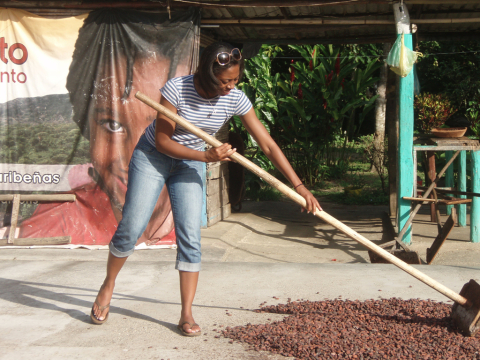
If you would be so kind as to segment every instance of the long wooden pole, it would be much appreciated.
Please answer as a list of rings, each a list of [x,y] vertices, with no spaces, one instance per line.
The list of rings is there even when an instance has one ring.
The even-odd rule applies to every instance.
[[[76,200],[76,195],[72,194],[19,194],[19,201],[33,201],[50,202],[65,201],[72,202]],[[14,194],[0,194],[0,201],[14,201]]]
[[[55,8],[89,9],[121,7],[124,8],[164,8],[170,5],[173,9],[178,8],[192,7],[213,8],[227,8],[272,7],[290,7],[303,6],[307,7],[320,6],[337,6],[343,3],[350,5],[352,0],[293,0],[286,2],[282,0],[273,0],[251,1],[247,0],[212,1],[197,1],[193,0],[181,1],[173,1],[169,4],[167,0],[151,2],[152,1],[138,1],[130,2],[126,1],[110,2],[105,1],[87,2],[79,0],[75,1],[59,1],[55,0],[51,1],[13,0],[8,1],[0,1],[0,6],[4,7]],[[389,4],[388,0],[356,0],[355,5],[368,4]]]
[[[477,197],[480,190],[480,151],[472,151],[471,154],[472,163],[471,167],[472,189],[473,198],[471,207],[470,222],[470,238],[471,242],[476,243],[480,243],[480,230],[479,226],[480,222],[480,198]]]
[[[314,215],[318,217],[369,249],[381,256],[388,261],[449,298],[459,304],[464,305],[468,303],[467,299],[453,291],[419,271],[370,241],[333,217],[324,211],[316,210]],[[147,105],[156,110],[187,130],[200,138],[209,144],[215,147],[222,146],[221,142],[205,132],[201,130],[180,116],[172,112],[165,107],[138,91],[135,96]],[[304,198],[271,175],[238,153],[234,153],[230,158],[260,177],[294,201],[305,208],[307,203]]]
[[[435,189],[437,193],[451,194],[458,195],[463,195],[475,197],[480,197],[480,193],[476,192],[468,192],[453,190],[450,188],[437,188]],[[424,187],[419,187],[416,189],[420,190],[425,189]]]
[[[284,25],[344,25],[342,26],[349,25],[395,25],[395,21],[387,19],[378,20],[376,19],[320,19],[316,18],[304,19],[250,19],[246,18],[244,19],[205,19],[201,21],[202,25],[243,26],[252,26],[259,25],[263,26]],[[480,22],[480,17],[475,17],[473,18],[454,18],[432,19],[411,19],[411,22],[417,24],[444,24],[467,23],[476,23]]]
[[[224,8],[228,7],[232,8],[271,7],[298,7],[341,6],[344,4],[349,5],[378,4],[390,4],[392,1],[384,0],[301,0],[282,1],[276,0],[261,0],[263,1],[236,0],[222,1],[188,0],[182,1],[178,0],[170,3],[171,8],[197,7],[208,8]],[[118,2],[113,2],[99,1],[86,3],[80,0],[74,1],[63,1],[55,0],[51,1],[17,0],[12,0],[8,1],[0,1],[0,7],[29,8],[63,8],[84,9],[107,8],[117,7],[128,8],[164,8],[168,6],[167,0],[151,2],[152,1]],[[409,0],[407,4],[412,5],[426,4],[430,5],[437,4],[443,4],[450,5],[453,0]],[[478,0],[455,0],[455,5],[476,5]]]

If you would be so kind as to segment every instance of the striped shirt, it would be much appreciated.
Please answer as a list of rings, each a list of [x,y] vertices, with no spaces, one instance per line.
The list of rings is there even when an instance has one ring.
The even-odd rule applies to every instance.
[[[198,94],[194,86],[193,75],[179,77],[168,80],[164,87],[160,90],[163,97],[171,103],[177,110],[178,114],[191,123],[209,134],[213,136],[225,122],[235,115],[245,115],[251,108],[252,104],[242,91],[237,89],[232,89],[228,95],[215,97],[211,99],[205,99]],[[186,130],[177,124],[172,137],[173,140],[183,145],[195,150],[203,150],[204,146],[204,141]],[[148,141],[155,147],[155,126],[156,120],[146,128],[145,134]]]

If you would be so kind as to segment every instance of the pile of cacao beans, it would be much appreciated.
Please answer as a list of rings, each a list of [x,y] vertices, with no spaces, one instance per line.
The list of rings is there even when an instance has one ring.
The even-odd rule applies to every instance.
[[[456,360],[465,359],[480,359],[480,336],[468,337],[463,336],[450,316],[452,305],[428,300],[413,299],[407,300],[393,298],[385,299],[361,301],[343,300],[339,299],[320,301],[290,301],[286,304],[266,306],[254,311],[282,314],[287,314],[283,320],[258,325],[248,324],[244,326],[228,327],[221,332],[224,337],[248,344],[251,350],[268,351],[297,359],[448,359]]]

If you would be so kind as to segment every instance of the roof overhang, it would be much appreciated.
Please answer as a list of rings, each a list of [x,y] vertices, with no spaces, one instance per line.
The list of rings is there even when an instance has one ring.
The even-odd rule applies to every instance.
[[[204,1],[183,0],[121,1],[63,0],[41,1],[16,0],[14,1],[0,1],[0,7],[21,8],[40,15],[51,17],[69,16],[100,8],[124,8],[163,12],[183,11],[187,7],[200,7],[202,14],[202,37],[205,42],[220,40],[235,43],[277,44],[322,43],[368,43],[389,42],[396,38],[396,30],[393,12],[393,1],[379,0],[292,0],[288,1],[272,0],[257,1],[251,0],[236,0]],[[411,24],[418,40],[480,40],[480,0],[404,0],[404,4],[409,10]]]

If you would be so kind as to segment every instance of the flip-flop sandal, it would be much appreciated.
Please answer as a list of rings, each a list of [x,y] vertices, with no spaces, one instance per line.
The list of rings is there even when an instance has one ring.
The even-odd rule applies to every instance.
[[[188,332],[184,330],[183,326],[186,324],[190,325],[190,328],[192,328],[195,326],[199,326],[198,324],[194,323],[193,324],[186,321],[181,324],[180,323],[177,327],[180,331],[183,334],[181,335],[192,337],[201,335],[201,330],[200,330],[196,332]]]
[[[95,314],[94,312],[93,305],[92,308],[90,316],[91,319],[94,324],[100,325],[106,322],[108,318],[109,314],[109,312],[108,312],[103,320],[98,319]],[[110,306],[110,303],[106,305],[102,306],[99,305],[96,299],[95,301],[95,305],[96,303],[99,309],[101,313],[102,312]]]

